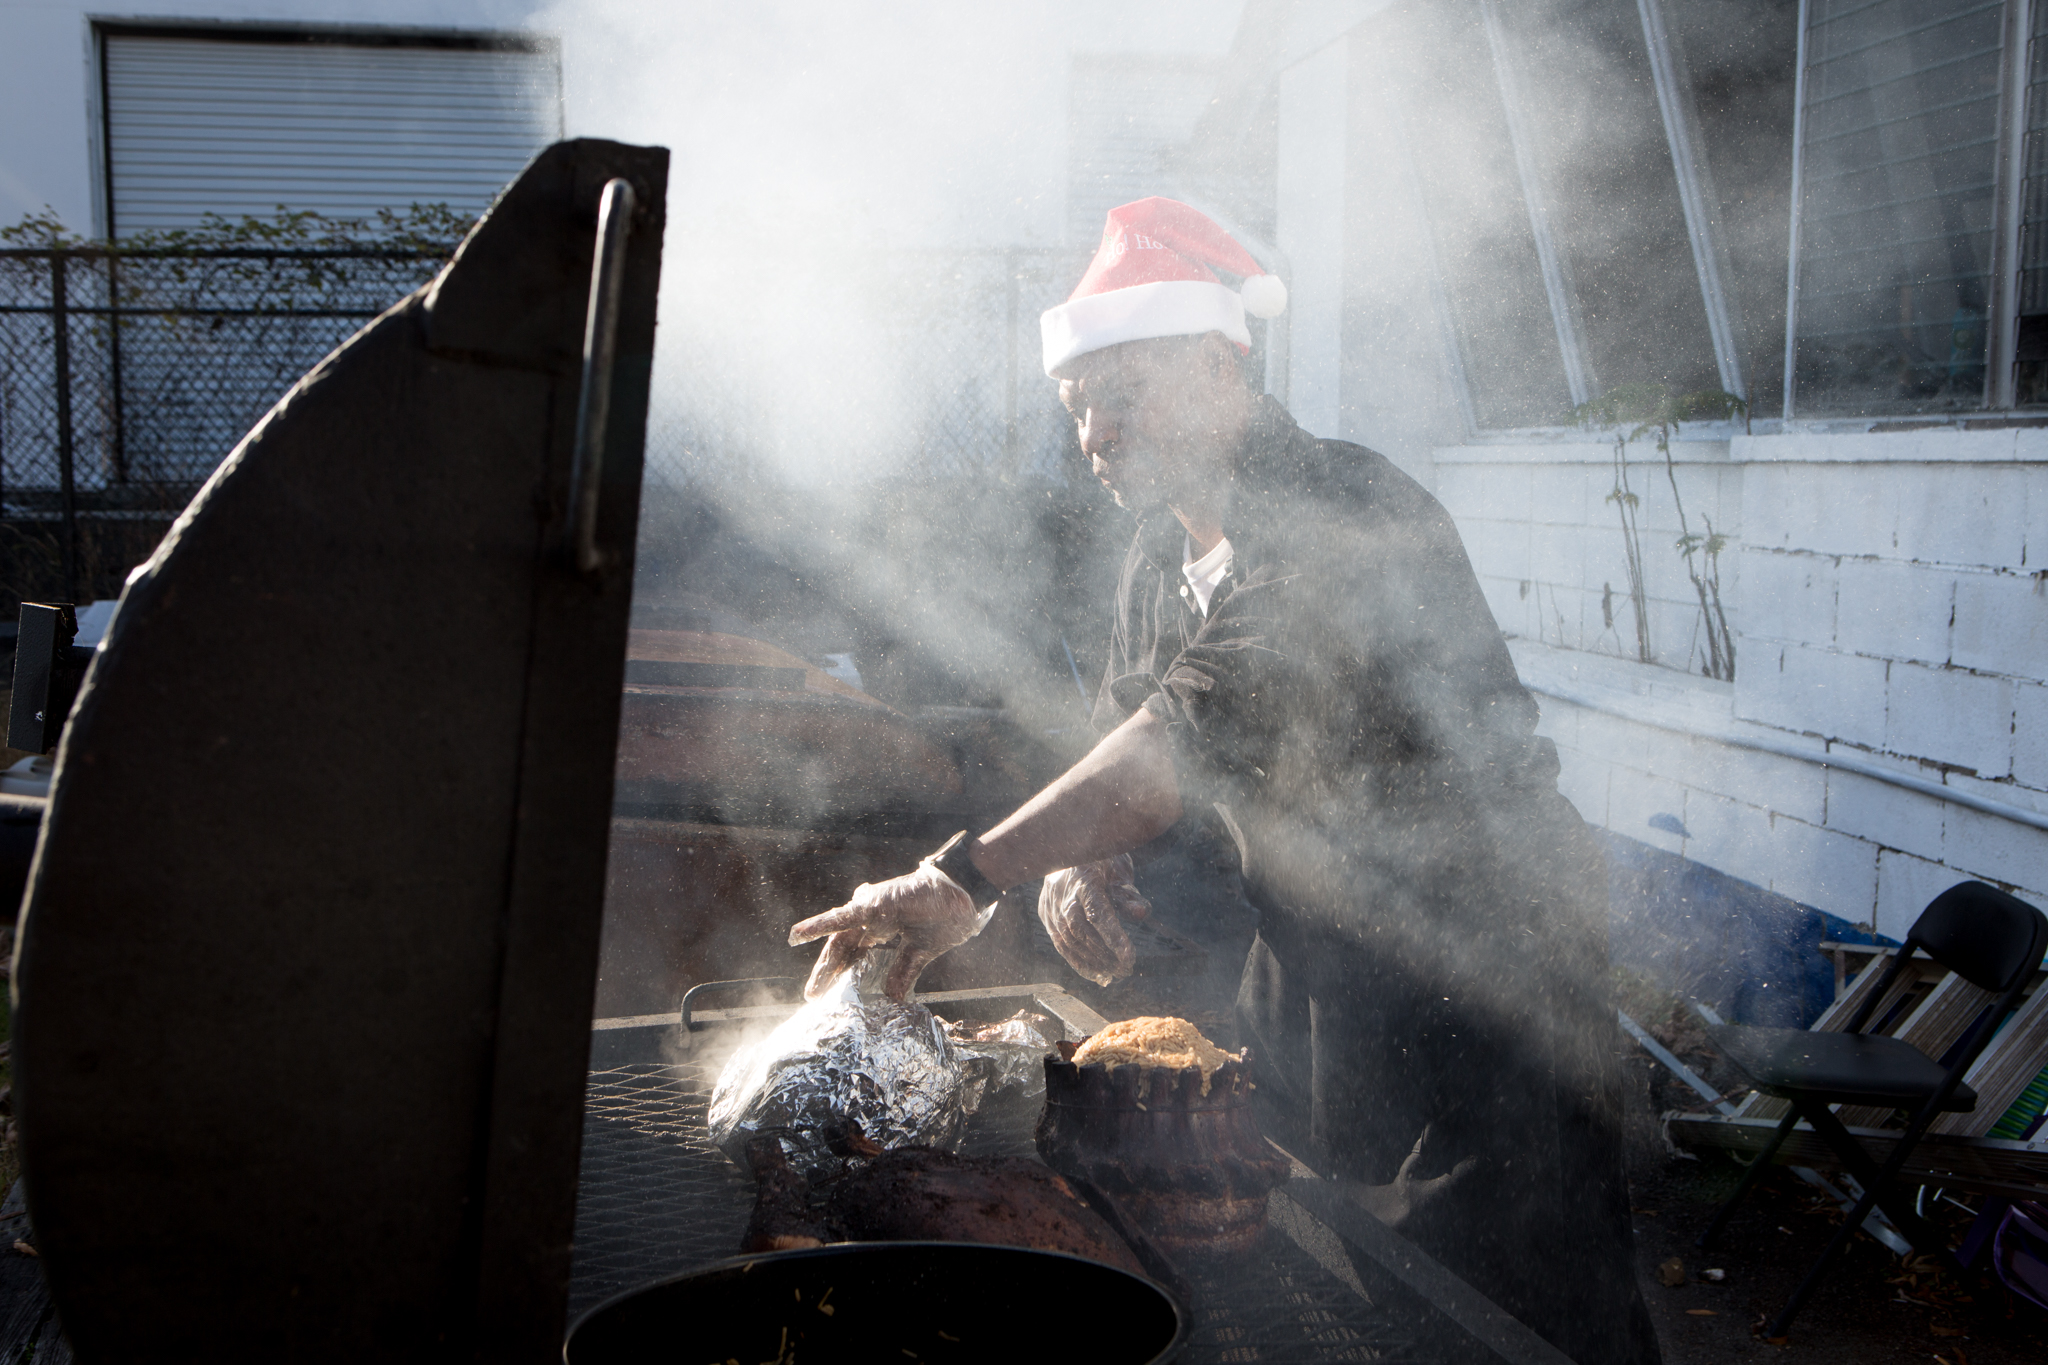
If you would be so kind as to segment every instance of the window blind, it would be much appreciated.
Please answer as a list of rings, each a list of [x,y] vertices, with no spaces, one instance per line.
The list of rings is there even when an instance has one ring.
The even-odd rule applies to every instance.
[[[104,42],[106,141],[111,227],[118,234],[195,226],[206,213],[269,217],[281,207],[355,219],[417,203],[444,203],[464,213],[479,212],[539,148],[560,136],[559,75],[553,51],[485,46],[352,45],[344,41],[255,41],[112,33]]]

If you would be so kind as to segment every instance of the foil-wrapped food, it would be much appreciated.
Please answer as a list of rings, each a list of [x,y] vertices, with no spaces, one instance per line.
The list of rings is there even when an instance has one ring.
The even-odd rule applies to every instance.
[[[1043,1085],[1042,1061],[1052,1044],[1024,1017],[977,1029],[950,1028],[920,1004],[861,994],[859,987],[874,972],[850,972],[766,1035],[733,1054],[713,1090],[707,1121],[710,1139],[735,1162],[745,1166],[747,1142],[760,1133],[775,1132],[792,1166],[807,1176],[838,1164],[830,1145],[832,1135],[852,1125],[882,1148],[920,1146],[949,1151],[956,1147],[966,1121],[990,1092],[1015,1086]]]
[[[988,1065],[962,1059],[929,1009],[917,1004],[859,995],[858,973],[850,972],[766,1035],[733,1054],[713,1090],[707,1121],[710,1138],[735,1162],[743,1164],[747,1141],[758,1134],[779,1129],[790,1162],[805,1174],[833,1163],[826,1134],[850,1120],[883,1147],[922,1145],[951,1149],[967,1116],[977,1108],[987,1080]]]
[[[992,1069],[986,1093],[990,1096],[1011,1092],[1027,1098],[1043,1093],[1045,1082],[1043,1064],[1064,1031],[1051,1017],[1022,1009],[1009,1018],[990,1024],[943,1022],[943,1027],[956,1049],[965,1056],[986,1058]]]

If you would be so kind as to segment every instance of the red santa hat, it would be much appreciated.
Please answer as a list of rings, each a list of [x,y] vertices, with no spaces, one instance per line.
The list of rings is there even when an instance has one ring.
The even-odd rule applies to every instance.
[[[1041,314],[1044,370],[1053,377],[1080,355],[1128,341],[1219,332],[1245,348],[1251,344],[1245,316],[1277,317],[1286,307],[1286,288],[1279,278],[1265,273],[1245,249],[1210,218],[1184,203],[1154,196],[1110,210],[1099,249],[1069,301]],[[1237,290],[1218,279],[1217,270],[1242,280]]]

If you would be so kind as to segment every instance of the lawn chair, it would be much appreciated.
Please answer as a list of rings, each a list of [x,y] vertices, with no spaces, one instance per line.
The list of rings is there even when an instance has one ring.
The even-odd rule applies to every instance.
[[[1972,881],[1953,886],[1930,903],[1844,1033],[1723,1025],[1708,1030],[1716,1045],[1765,1093],[1788,1100],[1791,1106],[1772,1139],[1698,1241],[1703,1248],[1713,1242],[1801,1118],[1805,1120],[1863,1186],[1864,1193],[1797,1290],[1764,1333],[1778,1339],[1876,1203],[1918,1250],[1951,1262],[1944,1239],[1889,1185],[1938,1114],[1973,1110],[1978,1098],[1962,1078],[2019,1000],[2048,949],[2048,919],[2039,910],[1986,884]],[[1873,1018],[1917,948],[1974,985],[1997,996],[1941,1064],[1904,1041],[1866,1030]],[[1835,1104],[1907,1110],[1912,1117],[1881,1168],[1831,1109]]]

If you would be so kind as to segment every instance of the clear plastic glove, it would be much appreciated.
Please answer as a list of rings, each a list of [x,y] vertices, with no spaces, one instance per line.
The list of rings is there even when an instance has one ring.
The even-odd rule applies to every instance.
[[[1478,1158],[1468,1157],[1457,1162],[1449,1172],[1433,1178],[1419,1179],[1414,1175],[1423,1160],[1432,1129],[1426,1125],[1398,1170],[1394,1182],[1383,1186],[1368,1186],[1344,1181],[1344,1193],[1353,1202],[1390,1227],[1397,1229],[1418,1212],[1446,1192],[1465,1181],[1481,1163]]]
[[[912,872],[886,881],[859,885],[848,904],[796,923],[788,937],[792,947],[823,937],[827,939],[805,987],[806,998],[816,998],[841,975],[857,965],[869,949],[893,943],[898,950],[884,985],[884,993],[892,999],[904,999],[927,964],[975,935],[986,922],[993,908],[978,910],[969,894],[927,862]]]
[[[1136,953],[1121,919],[1143,919],[1151,905],[1135,886],[1132,860],[1128,854],[1050,873],[1044,880],[1038,903],[1039,916],[1061,956],[1079,973],[1103,987],[1132,973]]]

